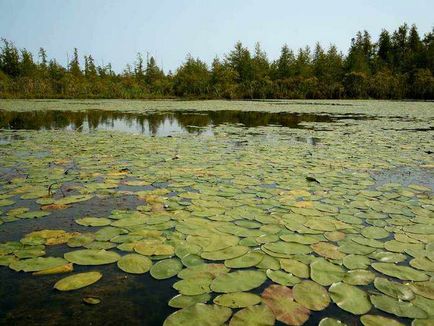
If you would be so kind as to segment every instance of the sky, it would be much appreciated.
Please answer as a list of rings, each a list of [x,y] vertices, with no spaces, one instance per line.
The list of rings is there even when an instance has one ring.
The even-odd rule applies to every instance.
[[[383,28],[393,31],[402,23],[416,24],[421,35],[432,30],[434,23],[434,0],[307,0],[303,1],[281,0],[126,0],[0,0],[0,37],[13,41],[18,48],[26,48],[36,54],[40,46],[46,49],[49,58],[54,58],[64,65],[76,46],[80,56],[92,54],[97,64],[111,63],[115,71],[121,72],[127,63],[133,63],[138,52],[153,55],[164,71],[175,70],[185,59],[188,53],[209,63],[217,56],[222,57],[231,50],[238,40],[253,50],[256,42],[260,42],[270,59],[276,59],[284,43],[294,50],[307,45],[313,47],[318,40],[325,47],[332,43],[345,53],[349,48],[351,39],[358,30],[366,30],[376,39]]]

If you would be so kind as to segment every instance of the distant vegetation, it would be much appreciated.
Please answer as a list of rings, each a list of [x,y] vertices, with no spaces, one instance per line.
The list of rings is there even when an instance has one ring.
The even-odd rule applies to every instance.
[[[239,41],[233,50],[221,59],[215,58],[210,67],[199,59],[188,56],[183,64],[174,72],[164,73],[153,57],[146,59],[139,53],[133,65],[128,65],[122,73],[114,73],[110,64],[97,67],[91,54],[85,56],[81,66],[77,48],[66,68],[53,59],[49,60],[45,50],[40,48],[37,61],[32,53],[25,49],[17,49],[12,42],[3,39],[0,56],[0,98],[122,98],[129,99],[162,98],[203,98],[258,99],[268,98],[283,99],[324,99],[355,98],[400,99],[404,98],[419,99],[434,99],[434,30],[420,37],[416,27],[404,24],[391,34],[384,29],[375,43],[367,31],[357,33],[346,55],[340,53],[334,45],[325,50],[318,42],[313,50],[307,47],[294,52],[286,45],[282,47],[280,57],[271,62],[258,43],[252,52]]]

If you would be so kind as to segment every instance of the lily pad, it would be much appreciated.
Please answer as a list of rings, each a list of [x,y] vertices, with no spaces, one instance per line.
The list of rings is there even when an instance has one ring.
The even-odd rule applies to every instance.
[[[204,303],[208,302],[211,298],[211,296],[208,292],[203,294],[191,296],[188,296],[180,294],[172,298],[168,303],[169,306],[175,308],[184,308],[195,305],[197,303]]]
[[[384,325],[391,326],[403,326],[405,325],[396,320],[382,316],[376,315],[365,315],[360,318],[361,322],[364,326],[386,326]]]
[[[283,270],[296,276],[302,278],[308,278],[309,276],[309,267],[303,263],[293,259],[280,259],[280,263],[281,267]]]
[[[162,260],[153,265],[150,270],[150,273],[152,277],[159,280],[166,279],[170,278],[176,275],[182,270],[183,266],[179,259],[173,258],[172,259],[168,259]]]
[[[413,292],[419,295],[429,299],[434,300],[434,281],[427,281],[425,282],[414,282],[409,284],[409,286]]]
[[[350,285],[340,282],[332,285],[329,289],[330,295],[333,301],[342,309],[356,315],[366,314],[371,308],[371,304],[366,293],[362,290],[354,286]]]
[[[215,251],[202,252],[201,257],[208,260],[226,260],[236,258],[244,255],[249,251],[248,247],[242,246],[233,246],[227,248]]]
[[[275,283],[282,285],[289,286],[293,286],[296,284],[301,282],[301,280],[297,277],[290,273],[287,273],[280,270],[274,270],[268,269],[266,272],[267,277]]]
[[[110,224],[112,221],[110,219],[106,218],[86,217],[85,218],[77,219],[75,221],[77,224],[85,226],[91,226],[95,227],[100,226],[105,226],[110,225]]]
[[[400,317],[415,318],[427,318],[428,316],[426,312],[420,308],[410,302],[400,301],[388,296],[384,295],[371,295],[370,299],[372,303],[376,308],[395,315]]]
[[[63,266],[69,262],[62,258],[52,257],[36,257],[38,258],[24,259],[26,260],[13,261],[8,267],[16,271],[33,272],[44,270],[57,267]]]
[[[255,294],[246,292],[235,292],[231,293],[228,293],[217,296],[213,301],[216,304],[231,308],[242,308],[255,305],[261,303],[261,297]]]
[[[70,262],[79,265],[99,265],[110,264],[118,261],[121,257],[120,255],[114,252],[103,250],[87,249],[80,250],[69,252],[64,254],[64,258]]]
[[[101,279],[102,275],[100,272],[88,272],[84,273],[81,273],[69,276],[58,281],[54,286],[54,288],[60,291],[69,291],[79,289],[90,285],[96,282]]]
[[[230,268],[246,268],[254,266],[260,263],[264,256],[262,253],[255,251],[251,252],[249,252],[242,256],[236,258],[230,259],[225,261],[225,266],[229,267]]]
[[[234,314],[230,321],[229,326],[243,326],[247,325],[252,326],[265,326],[270,325],[270,326],[275,324],[275,318],[273,313],[269,307],[265,305],[257,305],[255,306],[250,306],[241,310]]]
[[[311,311],[293,300],[293,295],[291,289],[287,287],[279,285],[271,285],[263,291],[262,296],[263,301],[273,312],[277,320],[289,325],[303,325],[308,319]]]
[[[223,293],[240,292],[248,291],[258,287],[264,283],[266,279],[265,273],[258,271],[238,271],[219,275],[212,281],[211,286],[211,290],[215,292]]]
[[[152,265],[152,261],[148,258],[144,256],[136,254],[129,254],[124,256],[123,256],[118,260],[117,264],[120,269],[125,272],[133,274],[141,274],[145,273],[149,271]]]
[[[201,303],[197,303],[197,304],[184,308],[173,313],[165,320],[163,326],[195,325],[219,326],[225,323],[230,317],[232,313],[231,309],[222,306],[214,305],[210,305]]]
[[[341,267],[327,261],[323,259],[317,259],[310,265],[311,271],[311,279],[321,285],[326,286],[330,285],[334,283],[342,281],[345,275],[345,271]]]
[[[193,296],[211,292],[210,291],[210,285],[212,280],[211,276],[206,277],[204,275],[203,277],[191,279],[183,279],[175,283],[174,282],[173,288],[174,288],[184,295],[189,295]]]
[[[375,288],[385,294],[397,299],[402,300],[408,301],[414,299],[414,294],[410,286],[403,284],[395,282],[390,281],[384,278],[377,277],[374,281]]]
[[[293,289],[293,296],[296,301],[308,309],[316,311],[324,310],[328,306],[330,302],[330,298],[328,293],[326,289],[320,285],[315,282],[307,280],[302,282],[295,285]]]
[[[428,276],[426,274],[407,266],[396,265],[391,263],[373,263],[371,266],[379,272],[389,276],[395,277],[402,280],[420,281],[424,281],[428,280]]]

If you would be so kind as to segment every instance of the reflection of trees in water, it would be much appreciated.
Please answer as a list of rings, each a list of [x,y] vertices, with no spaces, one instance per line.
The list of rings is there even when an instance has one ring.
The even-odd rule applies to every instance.
[[[0,128],[7,129],[63,129],[69,127],[80,130],[87,120],[90,130],[96,129],[102,126],[111,128],[115,128],[115,121],[121,121],[129,128],[138,127],[143,134],[147,128],[152,135],[157,135],[165,124],[178,125],[189,132],[199,133],[201,131],[194,127],[206,127],[210,125],[218,125],[224,123],[230,123],[234,124],[241,123],[248,127],[264,126],[272,124],[281,125],[287,127],[296,127],[299,123],[304,121],[311,122],[329,122],[333,120],[329,115],[282,113],[242,111],[234,111],[228,110],[200,112],[170,112],[143,114],[96,110],[90,110],[86,111],[46,111],[14,112],[0,111]]]

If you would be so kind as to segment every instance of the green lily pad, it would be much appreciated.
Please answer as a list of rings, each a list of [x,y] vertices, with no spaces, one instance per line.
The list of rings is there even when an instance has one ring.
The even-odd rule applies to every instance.
[[[106,218],[84,217],[86,218],[76,219],[75,221],[77,224],[85,226],[91,226],[95,227],[100,226],[105,226],[110,225],[110,224],[112,221],[110,219]]]
[[[389,276],[395,277],[402,280],[420,281],[424,281],[428,280],[428,276],[426,274],[407,266],[396,265],[391,263],[373,263],[371,266],[379,272]]]
[[[10,263],[9,268],[10,268],[16,271],[33,272],[39,271],[51,268],[62,266],[68,263],[65,259],[61,258],[53,257],[38,257],[29,259],[14,261]]]
[[[311,273],[311,279],[319,284],[324,286],[328,286],[334,283],[342,281],[345,275],[345,271],[341,267],[327,261],[323,259],[317,259],[310,265]]]
[[[110,264],[118,261],[121,257],[120,255],[114,252],[103,250],[87,249],[80,250],[69,252],[64,254],[64,258],[70,262],[79,265],[99,265]]]
[[[145,273],[149,271],[152,265],[152,261],[148,258],[144,256],[136,254],[129,254],[124,256],[123,256],[118,260],[117,264],[120,269],[125,272],[133,274],[141,274]]]
[[[356,315],[366,314],[371,308],[371,304],[366,293],[362,290],[354,286],[350,285],[340,282],[332,285],[329,289],[330,295],[333,301],[342,309]]]
[[[312,252],[311,248],[305,245],[297,243],[290,243],[279,241],[277,242],[265,244],[261,247],[273,252],[287,255],[300,254],[308,254]]]
[[[311,247],[315,253],[326,258],[337,260],[343,258],[347,255],[339,251],[339,247],[327,242],[317,242],[319,243],[312,244]]]
[[[407,258],[404,254],[388,252],[384,251],[377,251],[369,255],[370,258],[386,263],[398,263],[403,261]]]
[[[194,278],[205,276],[209,275],[214,278],[219,275],[224,274],[229,272],[229,270],[225,265],[221,264],[201,264],[184,269],[178,273],[178,277],[183,279]]]
[[[93,297],[85,297],[84,299],[83,297],[83,302],[89,305],[96,305],[100,303],[101,303],[101,299]]]
[[[409,284],[410,289],[415,293],[419,295],[429,299],[434,300],[434,281],[427,281],[425,282],[414,282]]]
[[[371,263],[369,258],[365,256],[357,255],[351,254],[353,255],[348,255],[343,258],[343,265],[347,268],[351,270],[356,269],[366,269],[370,266],[370,262]]]
[[[173,313],[165,320],[163,326],[195,325],[219,326],[225,323],[230,317],[232,313],[231,309],[222,306],[214,305],[210,305],[201,303],[197,303],[197,304],[184,308]]]
[[[242,246],[233,246],[227,248],[215,251],[211,251],[203,252],[201,253],[201,257],[208,260],[226,260],[236,258],[244,255],[249,251],[248,247]]]
[[[225,260],[225,265],[229,268],[246,268],[254,266],[260,263],[262,260],[264,256],[262,253],[255,251],[251,252],[249,252],[242,256],[236,258]]]
[[[168,259],[162,260],[153,265],[150,270],[150,273],[152,277],[159,280],[166,279],[170,278],[176,275],[182,270],[183,266],[179,259],[173,258],[172,259]]]
[[[211,292],[210,291],[210,285],[212,280],[212,276],[205,277],[207,276],[203,276],[199,278],[189,279],[183,279],[175,283],[174,282],[173,288],[174,288],[184,295],[198,295]]]
[[[307,280],[297,284],[293,288],[293,296],[296,301],[308,309],[316,311],[324,310],[328,306],[330,302],[330,298],[328,293],[326,289],[320,285],[315,282]]]
[[[343,281],[344,283],[352,285],[367,285],[373,282],[375,278],[375,274],[373,272],[365,270],[352,270],[348,272],[344,275]]]
[[[252,326],[266,326],[270,325],[270,326],[275,324],[275,318],[273,313],[269,307],[265,305],[257,305],[255,306],[250,306],[241,310],[234,314],[230,321],[229,326],[243,326],[247,325]]]
[[[385,294],[397,299],[402,300],[408,301],[414,299],[414,294],[412,291],[411,287],[405,284],[390,281],[384,278],[377,277],[374,281],[375,288]]]
[[[301,280],[297,277],[290,273],[287,273],[280,270],[274,270],[268,269],[266,272],[267,277],[275,283],[282,285],[289,286],[293,286],[296,284],[301,282]]]
[[[325,318],[323,318],[318,325],[319,326],[345,326],[348,325],[339,320],[333,318],[327,317]]]
[[[234,292],[232,293],[228,293],[217,296],[213,301],[216,304],[231,308],[242,308],[255,305],[261,303],[261,297],[255,294],[246,292]]]
[[[401,317],[414,318],[427,318],[428,316],[426,312],[420,308],[410,302],[400,301],[388,296],[384,295],[371,295],[370,299],[372,303],[376,308],[397,316]]]
[[[229,273],[219,275],[212,281],[211,286],[212,291],[221,293],[242,292],[251,290],[258,287],[264,283],[266,279],[265,273],[258,271],[253,271],[250,270],[246,271],[240,271]]]
[[[149,241],[143,241],[139,242],[134,246],[134,250],[138,253],[142,255],[149,256],[156,256],[160,255],[165,256],[171,256],[173,255],[175,250],[173,246],[159,242],[158,240],[151,240]]]
[[[81,273],[69,276],[62,279],[57,282],[54,286],[54,288],[60,291],[69,291],[79,289],[90,285],[96,282],[101,279],[102,275],[100,272],[87,272],[85,273]]]
[[[430,272],[434,272],[434,262],[427,258],[423,257],[419,257],[412,259],[409,263],[409,265],[417,269]]]
[[[381,239],[386,238],[389,236],[389,232],[388,232],[383,228],[371,226],[372,227],[367,227],[362,229],[361,233],[364,237],[372,239]]]
[[[197,303],[204,303],[208,302],[211,298],[211,295],[208,293],[198,295],[190,296],[180,294],[172,298],[168,303],[169,306],[175,308],[184,308],[195,305]]]
[[[296,260],[292,259],[280,259],[280,263],[281,267],[283,270],[296,276],[302,278],[308,278],[309,276],[309,267],[305,264]]]
[[[401,323],[396,320],[382,316],[376,315],[365,315],[360,318],[361,322],[364,326],[386,326],[384,325],[391,326],[403,326],[405,325]]]

